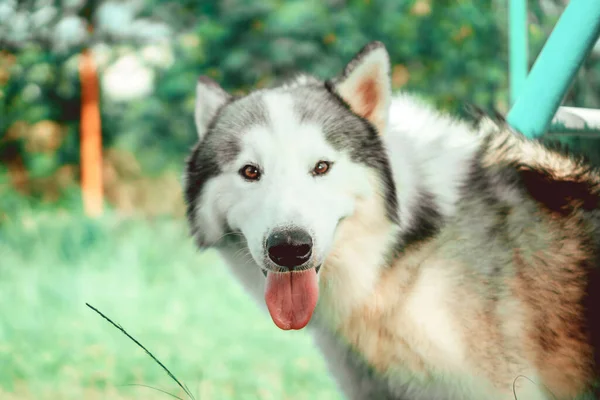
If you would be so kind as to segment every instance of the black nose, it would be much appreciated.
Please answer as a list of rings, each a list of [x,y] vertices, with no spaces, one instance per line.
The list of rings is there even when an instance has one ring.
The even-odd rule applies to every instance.
[[[304,263],[310,258],[312,251],[312,238],[306,231],[298,229],[287,229],[285,230],[278,230],[271,233],[266,242],[266,246],[269,257],[277,266],[285,267],[291,270]]]

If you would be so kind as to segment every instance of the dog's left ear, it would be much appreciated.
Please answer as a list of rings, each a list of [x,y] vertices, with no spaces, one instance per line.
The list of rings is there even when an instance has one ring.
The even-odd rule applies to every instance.
[[[381,135],[386,131],[391,96],[391,84],[389,55],[383,43],[376,41],[368,44],[350,61],[341,75],[332,82],[337,93],[351,108],[353,112],[371,122]]]

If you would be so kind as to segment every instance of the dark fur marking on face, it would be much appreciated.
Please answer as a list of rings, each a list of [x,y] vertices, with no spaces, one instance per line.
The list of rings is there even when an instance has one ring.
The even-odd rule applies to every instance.
[[[232,161],[236,158],[240,150],[240,135],[250,126],[267,123],[267,115],[262,102],[258,99],[241,103],[245,97],[231,97],[216,111],[203,139],[196,144],[186,162],[184,196],[187,207],[186,213],[192,234],[195,235],[201,227],[197,227],[196,216],[196,204],[201,196],[203,188],[210,179],[218,175],[222,170],[223,165]],[[216,84],[210,80],[206,81],[202,80],[204,84]]]
[[[412,212],[414,219],[408,229],[403,232],[401,236],[401,243],[403,247],[409,246],[426,240],[436,235],[440,230],[443,222],[443,218],[437,206],[434,195],[423,190],[419,195],[418,199],[413,206]]]
[[[187,212],[187,216],[191,223],[195,213],[195,202],[207,180],[217,175],[220,171],[217,161],[212,153],[208,151],[205,145],[210,134],[213,130],[218,116],[225,106],[230,103],[233,99],[228,99],[215,113],[215,115],[207,128],[207,132],[203,139],[197,142],[190,155],[186,161],[185,176],[186,187],[184,189],[184,199],[188,207]],[[209,78],[203,77],[198,79],[206,84],[217,84]]]
[[[337,151],[347,151],[352,161],[365,165],[378,172],[383,188],[387,217],[394,223],[399,223],[397,196],[391,168],[384,145],[374,126],[368,121],[352,112],[350,108],[331,87],[326,84],[324,90],[316,91],[314,87],[309,90],[299,87],[294,98],[299,100],[294,105],[295,110],[299,117],[301,122],[313,121],[323,126],[326,139]]]
[[[207,134],[207,145],[217,145],[222,142],[227,142],[226,145],[233,143],[238,143],[242,134],[247,131],[250,127],[261,125],[266,125],[269,123],[268,116],[265,105],[260,96],[249,94],[250,95],[231,98],[229,102],[219,110],[211,125],[211,127]],[[226,146],[214,150],[226,153]]]
[[[186,163],[184,197],[187,207],[186,213],[193,237],[197,232],[196,219],[196,203],[206,182],[211,178],[220,174],[220,169],[213,153],[212,153],[202,146],[202,142],[199,142],[194,148]]]
[[[388,159],[386,150],[379,134],[376,129],[368,120],[355,114],[349,109],[346,104],[341,105],[351,114],[353,118],[357,118],[362,124],[348,124],[361,130],[359,131],[350,132],[331,129],[327,134],[327,138],[330,143],[338,148],[342,147],[342,143],[348,143],[352,145],[350,153],[352,159],[356,162],[362,163],[378,171],[382,181],[387,215],[391,222],[399,224],[399,211],[395,184],[393,178],[392,169]],[[340,97],[332,93],[332,98],[339,102],[342,101]]]
[[[396,189],[393,177],[391,165],[388,160],[387,153],[378,131],[368,120],[354,113],[349,106],[336,92],[331,83],[325,85],[331,99],[337,102],[339,106],[352,116],[362,122],[362,127],[361,132],[346,132],[333,130],[326,137],[333,146],[337,142],[339,147],[341,143],[348,142],[353,143],[352,147],[351,156],[354,161],[363,163],[379,172],[384,186],[386,207],[389,220],[399,225],[399,205],[397,199]],[[351,126],[359,126],[352,123]]]
[[[335,80],[331,79],[324,82],[324,87],[327,92],[336,99],[337,103],[341,105],[347,110],[353,114],[354,114],[352,110],[350,105],[338,94],[335,88]]]

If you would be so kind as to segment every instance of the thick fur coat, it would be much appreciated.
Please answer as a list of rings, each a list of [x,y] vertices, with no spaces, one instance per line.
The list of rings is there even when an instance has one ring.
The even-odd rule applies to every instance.
[[[600,276],[600,175],[583,162],[523,137],[501,122],[483,117],[473,124],[438,112],[410,94],[391,94],[388,55],[382,43],[373,42],[356,55],[340,76],[326,82],[304,76],[289,84],[234,98],[207,78],[199,79],[195,120],[200,138],[187,162],[184,184],[192,235],[200,248],[217,247],[233,272],[260,304],[266,305],[276,325],[283,329],[299,329],[308,324],[341,390],[350,399],[496,400],[521,399],[598,399]],[[288,232],[292,228],[308,234],[306,260],[287,271],[269,244],[274,232]],[[300,281],[307,289],[292,286]]]

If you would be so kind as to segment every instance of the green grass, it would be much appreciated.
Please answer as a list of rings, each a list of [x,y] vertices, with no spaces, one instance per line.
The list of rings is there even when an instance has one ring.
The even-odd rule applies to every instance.
[[[215,252],[198,253],[193,247],[183,222],[165,219],[152,221],[124,220],[110,215],[96,222],[65,213],[28,211],[4,220],[0,234],[0,399],[170,399],[168,395],[145,388],[125,385],[136,383],[154,386],[186,398],[156,363],[131,341],[86,306],[87,301],[120,324],[159,358],[183,382],[187,384],[197,400],[220,399],[340,399],[339,395],[327,373],[325,366],[306,332],[285,332],[278,330],[236,283]]]

